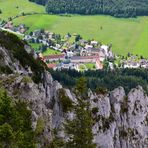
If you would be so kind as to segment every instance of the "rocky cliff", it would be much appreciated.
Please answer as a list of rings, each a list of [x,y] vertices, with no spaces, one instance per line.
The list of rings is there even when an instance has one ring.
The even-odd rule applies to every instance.
[[[105,94],[97,94],[92,92],[91,90],[88,92],[91,105],[90,108],[92,109],[93,117],[95,122],[93,127],[94,141],[97,145],[97,147],[106,148],[148,148],[148,98],[143,89],[138,85],[137,88],[131,90],[127,96],[125,93],[124,88],[120,87],[112,91]],[[38,83],[33,82],[31,75],[35,72],[31,70],[32,68],[28,65],[24,67],[19,60],[14,57],[12,52],[3,45],[0,44],[0,67],[7,68],[11,73],[4,73],[5,71],[1,72],[0,77],[0,85],[8,91],[9,95],[13,97],[16,102],[18,98],[28,103],[28,107],[32,112],[32,128],[37,131],[39,144],[38,147],[44,147],[44,143],[51,143],[53,135],[53,130],[61,127],[63,121],[66,114],[63,110],[59,97],[59,90],[64,89],[66,94],[70,100],[75,101],[76,100],[73,94],[70,90],[63,88],[61,84],[53,80],[49,72],[45,70],[41,73],[42,81]],[[24,49],[26,48],[24,45]]]
[[[96,122],[93,128],[94,138],[94,142],[101,147],[110,148],[146,148],[148,145],[148,98],[145,94],[143,90],[139,85],[137,88],[131,90],[128,95],[126,95],[124,89],[121,87],[118,88],[105,95],[106,96],[102,95],[97,96],[92,93],[91,92],[90,97],[92,108],[98,108],[98,113],[97,111],[94,115],[95,120],[96,118]]]

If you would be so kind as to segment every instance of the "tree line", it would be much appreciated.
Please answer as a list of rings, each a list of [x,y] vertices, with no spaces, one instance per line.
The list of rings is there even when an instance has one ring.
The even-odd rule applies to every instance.
[[[89,70],[85,72],[78,72],[74,70],[63,70],[61,71],[59,76],[59,71],[54,71],[50,70],[51,73],[54,79],[57,80],[62,83],[66,87],[71,88],[76,84],[77,80],[81,77],[85,77],[87,81],[87,87],[92,89],[94,91],[102,89],[106,90],[112,90],[120,86],[124,87],[124,88],[127,94],[132,88],[136,88],[139,85],[141,85],[148,94],[148,87],[147,89],[148,79],[148,70],[144,69],[123,69],[109,70],[103,69],[105,70],[99,70],[93,71]]]
[[[49,13],[58,14],[65,13],[76,14],[91,15],[100,14],[111,15],[117,17],[134,17],[139,16],[148,15],[148,1],[146,0],[29,0],[35,2],[37,2],[35,3],[46,5],[46,11]]]
[[[45,5],[48,0],[29,0],[29,1],[33,2],[37,2],[36,3],[41,5]]]

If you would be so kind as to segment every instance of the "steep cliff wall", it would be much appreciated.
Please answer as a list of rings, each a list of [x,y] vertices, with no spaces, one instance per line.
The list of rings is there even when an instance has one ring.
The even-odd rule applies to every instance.
[[[105,96],[101,95],[97,96],[93,94],[90,95],[91,102],[92,108],[98,108],[98,112],[95,113],[94,117],[96,120],[96,122],[93,128],[94,138],[94,142],[98,144],[100,147],[117,148],[140,148],[147,147],[148,143],[148,126],[147,122],[148,114],[148,98],[145,94],[143,90],[139,85],[137,88],[131,90],[127,96],[125,94],[125,90],[121,87],[120,87],[105,95]]]

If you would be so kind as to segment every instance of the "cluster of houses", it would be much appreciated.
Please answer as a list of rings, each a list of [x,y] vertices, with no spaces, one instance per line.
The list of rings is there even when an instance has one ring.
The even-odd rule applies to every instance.
[[[24,35],[24,34],[27,30],[27,27],[23,24],[21,24],[17,26],[14,25],[12,21],[9,21],[5,23],[4,22],[3,26],[0,26],[4,28],[2,29],[10,30],[10,31]]]
[[[55,34],[47,31],[42,30],[38,30],[34,32],[33,32],[29,35],[27,35],[23,38],[29,42],[37,43],[41,43],[46,46],[53,50],[60,51],[58,54],[51,54],[44,56],[41,51],[38,52],[39,58],[41,58],[47,64],[49,68],[58,69],[75,69],[79,71],[80,69],[80,65],[84,65],[89,63],[94,64],[96,69],[103,69],[103,61],[106,59],[114,58],[114,56],[111,50],[110,46],[105,45],[101,45],[98,41],[91,40],[93,41],[88,41],[81,39],[77,41],[74,40],[71,44],[69,41],[69,40],[71,37],[67,35],[63,38],[62,38]],[[74,34],[76,35],[72,35],[73,37],[75,36],[76,37],[78,35]],[[89,69],[85,66],[86,67],[85,70]]]
[[[111,49],[111,46],[107,45],[101,45],[98,41],[92,40],[85,40],[81,38],[77,41],[73,40],[73,42],[68,42],[72,38],[76,39],[77,35],[76,33],[72,35],[68,34],[61,38],[61,36],[48,31],[42,30],[37,30],[27,35],[23,38],[29,42],[36,43],[40,43],[48,47],[53,50],[57,51],[61,51],[57,53],[59,54],[51,54],[44,56],[44,54],[42,54],[42,51],[39,51],[38,56],[46,63],[47,63],[48,67],[54,69],[75,69],[79,71],[80,69],[80,65],[84,65],[90,63],[94,65],[95,65],[95,69],[103,69],[105,60],[109,62],[108,63],[108,66],[112,69],[114,69],[114,62],[118,57],[114,55]],[[129,59],[124,58],[121,62],[120,60],[122,66],[115,65],[117,66],[115,67],[130,68],[138,68],[142,67],[144,68],[148,68],[148,60],[144,59],[136,60],[136,56],[130,55]],[[87,66],[84,70],[88,70]],[[108,61],[113,61],[111,62]]]
[[[56,34],[40,29],[42,30],[37,30],[33,32],[29,32],[31,33],[27,35],[25,35],[24,39],[29,42],[32,43],[40,43],[48,47],[52,46],[53,44],[54,42],[55,44],[55,40],[54,35]],[[60,46],[59,44],[56,44],[57,48],[56,46],[56,50],[61,47]],[[54,45],[53,47],[55,47]]]
[[[123,60],[122,63],[122,67],[125,68],[143,68],[148,69],[148,60],[144,59],[138,59],[137,61],[137,56],[133,56],[133,55],[129,58],[131,59]]]

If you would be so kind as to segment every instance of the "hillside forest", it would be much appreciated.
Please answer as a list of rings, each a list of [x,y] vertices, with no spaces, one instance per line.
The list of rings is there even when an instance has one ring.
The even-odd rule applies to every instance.
[[[78,14],[89,15],[102,14],[109,15],[117,17],[134,17],[139,16],[148,15],[148,1],[146,0],[30,0],[31,2],[35,2],[39,4],[46,5],[46,10],[48,13],[59,14],[63,13]]]

